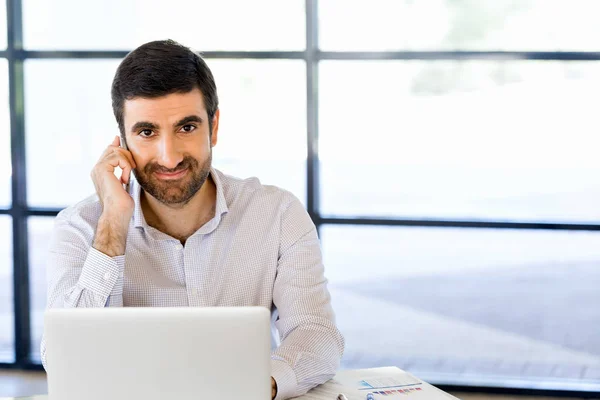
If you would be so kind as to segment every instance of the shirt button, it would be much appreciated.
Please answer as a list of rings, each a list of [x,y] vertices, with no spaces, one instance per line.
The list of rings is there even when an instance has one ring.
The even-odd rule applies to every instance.
[[[104,275],[104,280],[109,280],[111,278],[111,274],[110,272],[106,272]]]
[[[182,246],[179,242],[178,244],[176,244],[175,248],[178,250],[182,250],[183,248],[183,244]]]
[[[198,288],[194,288],[193,291],[194,295],[198,295],[199,294],[199,290]]]

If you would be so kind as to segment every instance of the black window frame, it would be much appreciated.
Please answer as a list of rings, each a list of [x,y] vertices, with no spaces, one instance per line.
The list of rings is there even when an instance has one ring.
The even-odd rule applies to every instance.
[[[562,61],[600,61],[600,52],[570,51],[416,51],[321,51],[318,46],[318,0],[305,0],[306,20],[306,49],[302,51],[211,51],[203,52],[204,58],[235,59],[284,59],[303,60],[306,64],[307,121],[306,200],[307,210],[318,229],[324,225],[353,225],[476,228],[583,231],[600,231],[600,224],[559,223],[543,222],[511,222],[482,219],[472,220],[385,218],[323,216],[319,211],[319,202],[318,101],[318,63],[324,60],[423,60],[427,61],[450,60],[477,60],[500,61],[523,60]],[[12,203],[10,207],[0,207],[0,214],[12,217],[13,250],[13,273],[15,363],[0,363],[0,369],[42,370],[42,365],[31,359],[30,297],[28,243],[28,218],[34,216],[54,217],[61,208],[42,208],[30,207],[27,203],[26,149],[25,145],[24,74],[24,62],[29,59],[121,59],[129,52],[125,51],[33,51],[24,49],[23,37],[22,0],[6,0],[7,30],[7,49],[0,52],[0,57],[8,61],[12,178]],[[561,396],[593,398],[600,397],[600,390],[550,389],[538,386],[509,387],[470,385],[455,385],[441,384],[441,388],[454,391]]]

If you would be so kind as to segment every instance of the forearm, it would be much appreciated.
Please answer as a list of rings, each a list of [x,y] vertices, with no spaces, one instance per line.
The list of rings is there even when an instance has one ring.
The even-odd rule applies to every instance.
[[[333,377],[338,369],[344,346],[344,339],[333,322],[327,319],[308,317],[306,322],[288,334],[277,349],[272,352],[272,374],[277,382],[282,396],[278,394],[277,399],[287,398],[302,395],[312,388],[327,381]]]
[[[99,218],[95,236],[94,238],[93,247],[100,252],[105,254],[110,257],[120,256],[125,254],[126,242],[129,225],[129,221],[118,216],[114,216],[104,212]]]

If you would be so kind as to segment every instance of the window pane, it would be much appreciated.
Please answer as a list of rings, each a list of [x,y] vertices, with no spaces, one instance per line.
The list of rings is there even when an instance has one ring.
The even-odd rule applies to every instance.
[[[324,214],[415,217],[420,218],[482,218],[498,220],[567,221],[597,222],[600,217],[600,160],[597,156],[600,140],[596,127],[597,106],[600,102],[599,63],[524,61],[491,62],[479,61],[439,61],[435,62],[371,61],[355,62],[331,61],[322,63],[320,69],[320,153],[322,165],[322,210]]]
[[[102,152],[119,132],[118,127],[112,112],[110,90],[113,77],[120,60],[29,60],[25,62],[26,127],[28,204],[37,207],[60,207],[73,204],[94,193],[94,188],[89,174]]]
[[[54,218],[44,217],[30,217],[28,220],[29,248],[29,264],[30,268],[29,272],[30,282],[30,302],[31,314],[30,318],[31,332],[31,356],[33,361],[40,362],[40,346],[43,330],[43,315],[45,310],[47,289],[46,276],[48,253],[48,248],[53,229]]]
[[[7,47],[7,30],[6,7],[6,2],[2,2],[0,5],[0,48],[2,49],[6,49]]]
[[[475,229],[446,229],[340,226],[323,226],[322,231],[324,258],[338,324],[345,336],[347,346],[342,363],[344,368],[362,368],[386,365],[396,365],[430,381],[465,382],[485,379],[488,384],[499,383],[511,379],[575,382],[589,381],[600,385],[600,342],[597,332],[600,325],[600,260],[599,233],[582,232]]]
[[[12,194],[11,189],[12,168],[11,161],[11,144],[9,97],[8,66],[6,59],[0,59],[0,209],[9,206],[12,202],[11,198]]]
[[[228,174],[244,178],[252,176],[258,177],[262,183],[276,185],[291,191],[304,202],[306,182],[306,96],[305,65],[303,61],[221,60],[207,60],[214,75],[219,93],[220,111],[219,144],[214,148],[215,166]]]
[[[596,39],[600,34],[600,28],[597,23],[596,17],[600,11],[600,4],[595,0],[552,1],[546,0],[439,0],[425,1],[403,0],[376,0],[372,1],[356,0],[328,0],[319,2],[320,47],[325,50],[342,51],[431,50],[510,50],[517,51],[544,50],[548,51],[565,50],[600,50],[600,45]]]
[[[301,50],[305,48],[305,17],[303,0],[292,0],[283,2],[276,0],[257,0],[248,2],[235,0],[203,1],[172,0],[168,2],[160,0],[108,0],[89,2],[74,0],[23,0],[24,46],[29,49],[59,49],[88,50],[92,49],[129,50],[149,41],[170,38],[202,51],[215,50]]]
[[[89,174],[101,153],[119,131],[111,109],[110,86],[119,60],[28,60],[25,66],[26,78],[26,114],[29,205],[59,207],[73,204],[95,192]],[[305,191],[306,117],[304,63],[300,61],[208,60],[217,82],[221,112],[219,144],[215,149],[215,166],[226,173],[240,177],[257,176],[264,183],[282,186],[303,199]],[[47,102],[49,93],[54,97],[52,103]],[[66,111],[70,120],[65,123]]]
[[[4,215],[0,215],[0,313],[0,362],[14,362],[14,309],[13,286],[13,266],[12,229],[11,218]]]

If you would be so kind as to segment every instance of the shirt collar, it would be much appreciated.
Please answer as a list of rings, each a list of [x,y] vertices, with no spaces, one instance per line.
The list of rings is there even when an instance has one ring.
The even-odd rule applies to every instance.
[[[216,188],[216,196],[215,215],[212,219],[199,229],[196,233],[204,234],[212,232],[220,223],[222,215],[229,212],[225,196],[222,179],[220,172],[213,168],[210,168],[210,176],[215,184]],[[130,192],[134,200],[134,204],[133,223],[136,228],[140,227],[147,231],[150,227],[145,220],[141,206],[141,187],[137,180],[133,179],[133,173],[130,188]]]

